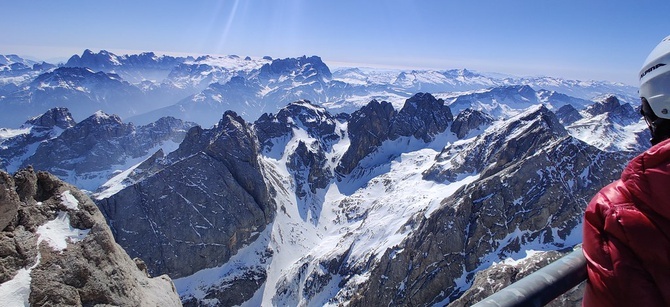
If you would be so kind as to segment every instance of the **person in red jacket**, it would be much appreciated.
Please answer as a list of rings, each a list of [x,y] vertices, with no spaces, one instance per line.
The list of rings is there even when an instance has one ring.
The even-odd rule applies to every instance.
[[[583,250],[587,262],[588,278],[583,300],[583,306],[670,306],[670,36],[667,36],[649,55],[640,73],[641,112],[650,130],[652,147],[630,161],[622,173],[621,178],[600,190],[589,203],[584,215]]]

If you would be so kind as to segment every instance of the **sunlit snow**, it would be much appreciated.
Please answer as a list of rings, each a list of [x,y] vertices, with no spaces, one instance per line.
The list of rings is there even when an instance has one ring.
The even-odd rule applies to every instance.
[[[347,254],[348,265],[355,266],[364,263],[371,257],[379,259],[387,249],[397,245],[408,236],[412,228],[407,226],[407,221],[418,213],[428,216],[440,206],[440,201],[452,194],[460,187],[477,179],[477,174],[464,175],[461,181],[440,183],[422,179],[422,172],[433,165],[435,157],[446,143],[456,140],[454,136],[442,135],[430,145],[412,138],[403,138],[385,143],[373,154],[360,164],[364,166],[358,172],[340,180],[335,180],[326,188],[301,200],[292,192],[296,185],[287,166],[288,156],[302,142],[309,144],[316,142],[303,129],[294,129],[292,139],[285,141],[277,140],[271,152],[266,153],[264,160],[274,177],[279,179],[287,190],[278,192],[277,199],[279,209],[275,219],[257,241],[239,252],[235,257],[221,267],[201,271],[191,276],[178,279],[175,283],[181,296],[204,297],[206,288],[236,277],[236,268],[257,266],[266,261],[262,266],[267,271],[267,279],[252,299],[243,305],[293,305],[297,304],[324,305],[341,290],[340,278],[336,276],[314,297],[308,302],[301,301],[301,297],[277,296],[281,289],[294,282],[293,278],[298,278],[301,266],[307,265],[309,271],[319,272],[322,268],[320,262]],[[333,146],[331,151],[327,153],[328,166],[332,171],[349,144],[346,132],[346,124],[338,124],[336,131],[341,131],[341,141]],[[350,286],[364,282],[369,276],[365,274],[347,278]],[[268,248],[275,251],[271,258],[260,262],[259,256]],[[388,156],[394,157],[389,163]]]
[[[0,145],[6,139],[18,136],[18,135],[27,134],[31,132],[32,127],[27,127],[18,129],[0,128]]]

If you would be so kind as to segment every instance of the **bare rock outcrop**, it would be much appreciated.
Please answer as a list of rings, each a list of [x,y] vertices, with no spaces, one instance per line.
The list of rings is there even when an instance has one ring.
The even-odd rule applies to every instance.
[[[471,288],[476,272],[488,267],[497,259],[516,258],[530,246],[542,246],[553,250],[569,248],[578,243],[580,234],[571,233],[581,221],[585,205],[598,188],[617,178],[627,158],[624,154],[603,152],[568,135],[551,112],[542,106],[529,111],[479,136],[470,144],[461,148],[446,147],[435,160],[435,165],[423,174],[425,179],[441,181],[457,180],[469,174],[479,174],[478,180],[459,189],[452,195],[442,200],[442,207],[426,217],[420,214],[412,223],[417,229],[403,243],[386,251],[378,264],[371,271],[369,281],[358,290],[358,296],[351,301],[351,306],[367,306],[371,304],[427,306],[448,304],[461,296],[465,290]]]
[[[182,306],[179,297],[170,278],[165,275],[151,278],[138,267],[142,260],[134,260],[115,242],[111,232],[97,206],[81,191],[46,172],[34,172],[32,168],[20,170],[13,176],[0,171],[0,208],[2,212],[0,238],[0,305],[63,306],[93,306],[104,305],[127,306]]]
[[[174,278],[184,277],[206,268],[216,267],[224,263],[241,248],[254,241],[274,216],[275,208],[273,190],[265,184],[258,156],[259,144],[250,126],[234,112],[226,112],[218,125],[210,129],[203,129],[198,126],[191,129],[178,149],[156,163],[145,178],[138,178],[137,182],[106,198],[96,200],[109,223],[116,240],[134,257],[143,258],[150,274],[168,274]]]

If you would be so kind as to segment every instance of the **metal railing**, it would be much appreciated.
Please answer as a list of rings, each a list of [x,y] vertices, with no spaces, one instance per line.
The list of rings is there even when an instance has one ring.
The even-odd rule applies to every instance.
[[[481,307],[539,306],[542,306],[547,304],[557,297],[578,285],[587,278],[586,261],[581,248],[578,248],[569,254],[548,265],[495,293],[483,300],[472,306]]]

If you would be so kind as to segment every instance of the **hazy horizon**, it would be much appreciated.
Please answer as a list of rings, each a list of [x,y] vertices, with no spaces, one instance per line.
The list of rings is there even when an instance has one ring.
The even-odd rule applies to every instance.
[[[658,1],[633,2],[623,1],[572,1],[542,2],[527,0],[516,1],[512,4],[499,1],[340,1],[336,2],[259,0],[192,3],[174,1],[58,2],[40,0],[28,2],[9,2],[4,5],[5,14],[0,23],[6,30],[0,38],[0,54],[15,54],[28,58],[49,61],[64,60],[87,49],[94,51],[107,50],[119,55],[146,52],[162,54],[265,56],[279,58],[318,55],[327,63],[351,63],[371,67],[430,69],[465,69],[522,76],[548,76],[582,80],[604,80],[637,86],[637,73],[647,55],[660,40],[669,34],[670,22],[662,13],[670,8],[670,3]]]

